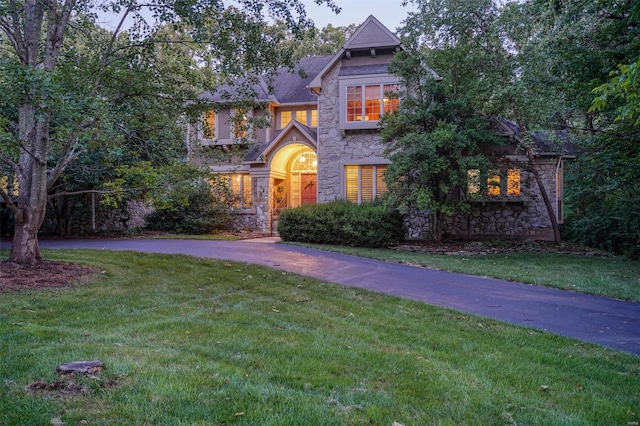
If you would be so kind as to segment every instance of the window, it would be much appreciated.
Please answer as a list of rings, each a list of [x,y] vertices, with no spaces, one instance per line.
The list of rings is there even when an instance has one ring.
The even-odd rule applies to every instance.
[[[282,111],[280,114],[280,128],[283,128],[287,126],[292,120],[292,112],[290,111]]]
[[[216,136],[216,113],[212,110],[204,112],[204,125],[203,134],[204,138],[210,139],[214,139]]]
[[[279,114],[280,118],[279,127],[281,129],[285,127],[294,119],[300,123],[312,127],[317,127],[318,123],[318,110],[299,110],[297,111],[281,111]]]
[[[307,123],[307,111],[296,111],[296,120],[300,123],[306,125]]]
[[[368,165],[354,166],[345,166],[346,196],[347,200],[358,203],[365,201],[370,201],[378,197],[387,191],[387,187],[384,181],[384,175],[386,171],[386,165]]]
[[[487,194],[491,196],[495,196],[500,195],[500,175],[498,170],[489,170],[487,178]]]
[[[234,199],[234,207],[241,209],[252,208],[252,180],[249,174],[239,174],[232,174],[227,176],[230,191]]]
[[[233,122],[234,136],[236,138],[245,138],[247,135],[247,116],[245,111],[237,108],[234,112]]]
[[[385,114],[393,112],[399,108],[399,96],[398,98],[399,90],[399,84],[388,84],[383,86],[383,96],[384,112]]]
[[[492,196],[498,196],[502,195],[517,196],[521,195],[521,180],[520,169],[515,168],[511,168],[506,170],[506,188],[503,188],[501,174],[500,170],[493,169],[488,171],[486,175],[486,187],[481,187],[481,173],[479,169],[472,169],[468,170],[468,174],[467,193],[471,195],[481,193],[484,189],[487,195]]]
[[[507,169],[507,191],[508,195],[520,195],[521,191],[520,184],[520,169]]]
[[[383,112],[388,113],[396,110],[399,105],[399,100],[397,96],[398,88],[398,84],[376,84],[372,85],[357,85],[347,86],[346,93],[346,122],[369,121],[379,121]]]

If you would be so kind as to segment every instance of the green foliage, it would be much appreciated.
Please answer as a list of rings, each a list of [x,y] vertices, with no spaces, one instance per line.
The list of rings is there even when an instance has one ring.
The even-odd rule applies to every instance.
[[[479,145],[485,143],[497,143],[499,139],[489,130],[489,121],[477,116],[464,100],[449,95],[443,83],[434,79],[430,70],[425,67],[423,56],[401,52],[394,57],[389,69],[398,75],[405,89],[401,94],[400,108],[392,114],[385,116],[382,121],[382,139],[387,145],[387,152],[392,162],[388,167],[385,178],[390,191],[390,202],[404,214],[429,208],[435,220],[435,237],[440,238],[442,234],[442,215],[452,215],[469,207],[466,196],[469,169],[486,169],[489,161],[480,153]]]
[[[0,330],[0,422],[4,425],[82,424],[101,425],[149,424],[158,425],[248,425],[283,426],[316,425],[338,426],[371,424],[380,425],[559,425],[632,424],[638,421],[640,363],[638,357],[543,332],[331,283],[263,267],[183,256],[97,250],[56,250],[45,253],[52,261],[81,262],[102,272],[89,281],[64,289],[2,294]],[[87,392],[67,393],[64,384],[75,381],[56,375],[55,367],[69,360],[97,359],[106,363],[105,371],[74,379],[78,385],[87,385]],[[43,391],[31,394],[26,389],[35,381]]]
[[[370,202],[355,204],[345,200],[339,200],[321,204],[305,205],[292,209],[286,209],[280,215],[278,225],[278,232],[284,241],[289,241],[366,247],[385,247],[396,243],[404,238],[405,234],[401,215],[395,209],[391,209],[381,202]]]
[[[634,62],[629,64],[619,64],[617,70],[611,72],[611,81],[595,88],[592,92],[598,95],[594,100],[590,111],[602,111],[607,105],[609,99],[615,100],[619,99],[622,100],[622,104],[616,108],[617,115],[614,121],[630,120],[634,122],[634,127],[640,125],[640,58]]]
[[[233,224],[233,217],[229,205],[222,200],[215,198],[208,183],[195,184],[192,188],[182,188],[172,191],[167,191],[168,197],[174,201],[173,203],[164,203],[145,218],[146,228],[150,230],[189,234],[205,234],[230,229]],[[183,199],[181,203],[176,200]]]
[[[566,236],[569,240],[590,246],[607,250],[619,254],[625,254],[636,259],[640,257],[640,190],[638,184],[640,180],[640,136],[636,133],[627,135],[602,134],[585,140],[578,146],[578,157],[567,169],[567,203],[568,207],[566,229]]]

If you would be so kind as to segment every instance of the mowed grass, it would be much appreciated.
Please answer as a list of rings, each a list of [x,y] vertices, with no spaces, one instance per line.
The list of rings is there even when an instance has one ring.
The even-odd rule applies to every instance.
[[[415,302],[354,289],[257,266],[187,257],[121,252],[44,250],[47,260],[73,261],[93,266],[102,271],[89,282],[62,290],[0,293],[0,425],[88,424],[93,425],[385,425],[472,424],[565,425],[636,424],[640,419],[640,358],[534,330],[513,326]],[[32,394],[26,390],[30,383],[61,381],[54,368],[68,361],[102,359],[107,371],[75,380],[86,388],[86,393],[66,395],[54,391]]]
[[[466,256],[418,253],[396,250],[359,248],[311,244],[303,244],[309,247],[387,261],[407,264],[448,271],[538,285],[631,301],[640,302],[640,262],[621,257],[596,257],[571,254],[541,253],[514,253]]]

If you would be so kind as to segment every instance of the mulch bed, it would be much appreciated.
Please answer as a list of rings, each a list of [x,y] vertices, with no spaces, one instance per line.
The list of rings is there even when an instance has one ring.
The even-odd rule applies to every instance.
[[[96,269],[73,263],[45,261],[36,265],[26,265],[3,261],[0,264],[0,292],[16,292],[37,289],[48,289],[68,287],[89,277],[99,272]]]

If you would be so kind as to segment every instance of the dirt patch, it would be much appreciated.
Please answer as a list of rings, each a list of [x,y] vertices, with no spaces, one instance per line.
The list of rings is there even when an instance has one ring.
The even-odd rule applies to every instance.
[[[0,292],[16,292],[35,289],[49,289],[66,287],[83,282],[95,274],[100,273],[97,269],[73,263],[45,261],[36,265],[25,265],[4,261],[0,263]]]
[[[85,395],[92,393],[99,389],[111,388],[115,388],[118,384],[116,380],[101,380],[94,376],[89,376],[88,380],[92,382],[80,383],[73,378],[51,382],[41,380],[30,383],[26,388],[28,393],[35,395],[45,396],[64,399],[76,396]]]

